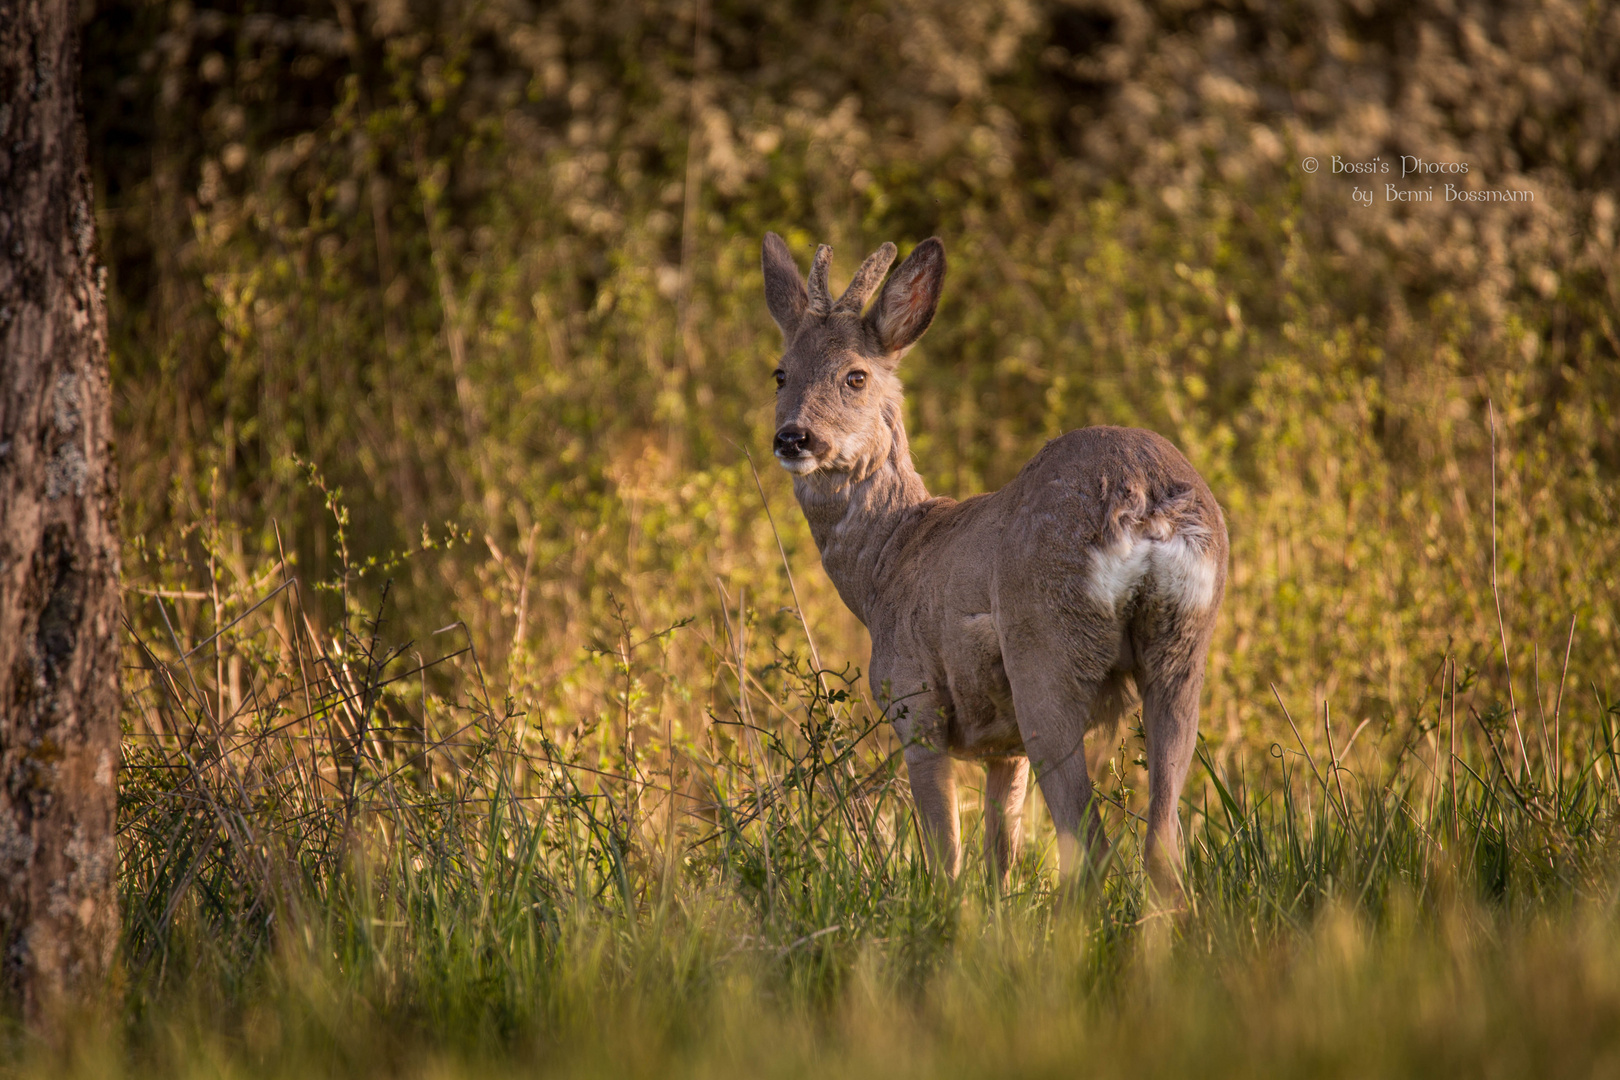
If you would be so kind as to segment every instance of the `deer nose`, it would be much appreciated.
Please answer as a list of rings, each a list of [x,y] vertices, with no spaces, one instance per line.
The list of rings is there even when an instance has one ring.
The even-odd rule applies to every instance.
[[[774,451],[777,456],[786,457],[798,457],[808,454],[810,438],[810,432],[796,426],[789,425],[782,428],[776,433],[774,441]]]

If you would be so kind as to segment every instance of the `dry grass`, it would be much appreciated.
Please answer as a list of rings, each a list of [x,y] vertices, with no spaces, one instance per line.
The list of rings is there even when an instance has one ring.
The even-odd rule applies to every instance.
[[[1616,1055],[1616,592],[1620,576],[1615,55],[1615,9],[1554,0],[1382,9],[979,2],[868,7],[460,3],[299,5],[268,14],[110,2],[87,30],[88,101],[108,262],[127,546],[130,694],[123,795],[126,1043],[81,1067],[146,1075],[939,1072],[1601,1073]],[[864,634],[827,583],[783,477],[748,460],[768,445],[772,332],[759,295],[758,236],[835,242],[844,271],[877,242],[943,235],[952,265],[940,318],[904,370],[918,468],[937,492],[960,496],[1004,483],[1048,436],[1093,422],[1148,425],[1180,444],[1224,503],[1233,567],[1205,700],[1201,762],[1183,807],[1196,909],[1183,923],[1143,922],[1133,835],[1143,777],[1132,732],[1100,783],[1123,859],[1100,894],[1066,906],[1052,897],[1051,834],[1037,801],[1012,896],[989,897],[975,870],[947,889],[925,875],[893,747],[863,695]],[[1534,204],[1354,204],[1347,181],[1298,160],[1465,157],[1473,184],[1534,189]]]

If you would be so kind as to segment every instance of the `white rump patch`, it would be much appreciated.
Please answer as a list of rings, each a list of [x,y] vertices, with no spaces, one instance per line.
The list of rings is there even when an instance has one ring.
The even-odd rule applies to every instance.
[[[1189,542],[1184,535],[1176,535],[1167,540],[1150,542],[1153,548],[1152,560],[1154,584],[1157,589],[1175,600],[1185,610],[1194,611],[1206,609],[1213,603],[1217,578],[1217,568],[1210,553]]]
[[[1146,586],[1188,612],[1207,609],[1214,600],[1217,572],[1212,556],[1181,534],[1172,534],[1163,540],[1129,535],[1117,543],[1093,552],[1093,572],[1087,589],[1099,603],[1116,612]]]
[[[1122,604],[1134,596],[1151,560],[1154,542],[1138,537],[1126,536],[1113,545],[1097,549],[1093,554],[1093,573],[1087,586],[1093,598],[1106,608],[1117,612]]]

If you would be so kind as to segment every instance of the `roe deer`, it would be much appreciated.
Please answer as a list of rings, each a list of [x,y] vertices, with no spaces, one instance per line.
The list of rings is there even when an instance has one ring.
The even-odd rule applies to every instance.
[[[1152,885],[1165,900],[1181,900],[1178,801],[1194,749],[1206,658],[1225,584],[1229,542],[1222,512],[1204,480],[1169,441],[1149,431],[1111,427],[1077,429],[1050,441],[1002,490],[962,500],[930,496],[913,464],[903,422],[898,363],[933,320],[945,273],[944,245],[935,237],[920,243],[878,292],[897,250],[887,242],[864,262],[839,300],[828,294],[829,246],[817,247],[807,286],[782,238],[769,232],[762,247],[766,303],[785,340],[777,381],[775,457],[790,474],[825,569],[846,604],[871,632],[869,679],[903,745],[908,776],[933,857],[954,878],[961,862],[952,757],[982,760],[987,768],[985,850],[1004,887],[1016,852],[1031,760],[1057,830],[1062,874],[1069,880],[1108,850],[1088,775],[1082,735],[1117,720],[1141,700],[1150,776],[1145,856]]]

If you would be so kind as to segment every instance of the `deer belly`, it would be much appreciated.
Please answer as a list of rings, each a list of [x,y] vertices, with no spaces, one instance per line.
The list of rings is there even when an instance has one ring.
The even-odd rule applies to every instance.
[[[1025,755],[1023,741],[1010,710],[968,716],[958,709],[949,730],[948,752],[954,757],[973,760]]]
[[[969,758],[994,757],[1023,754],[1023,745],[1012,707],[1011,690],[990,615],[977,615],[962,621],[964,633],[954,640],[946,664],[950,703],[947,735],[949,752],[954,756]]]

